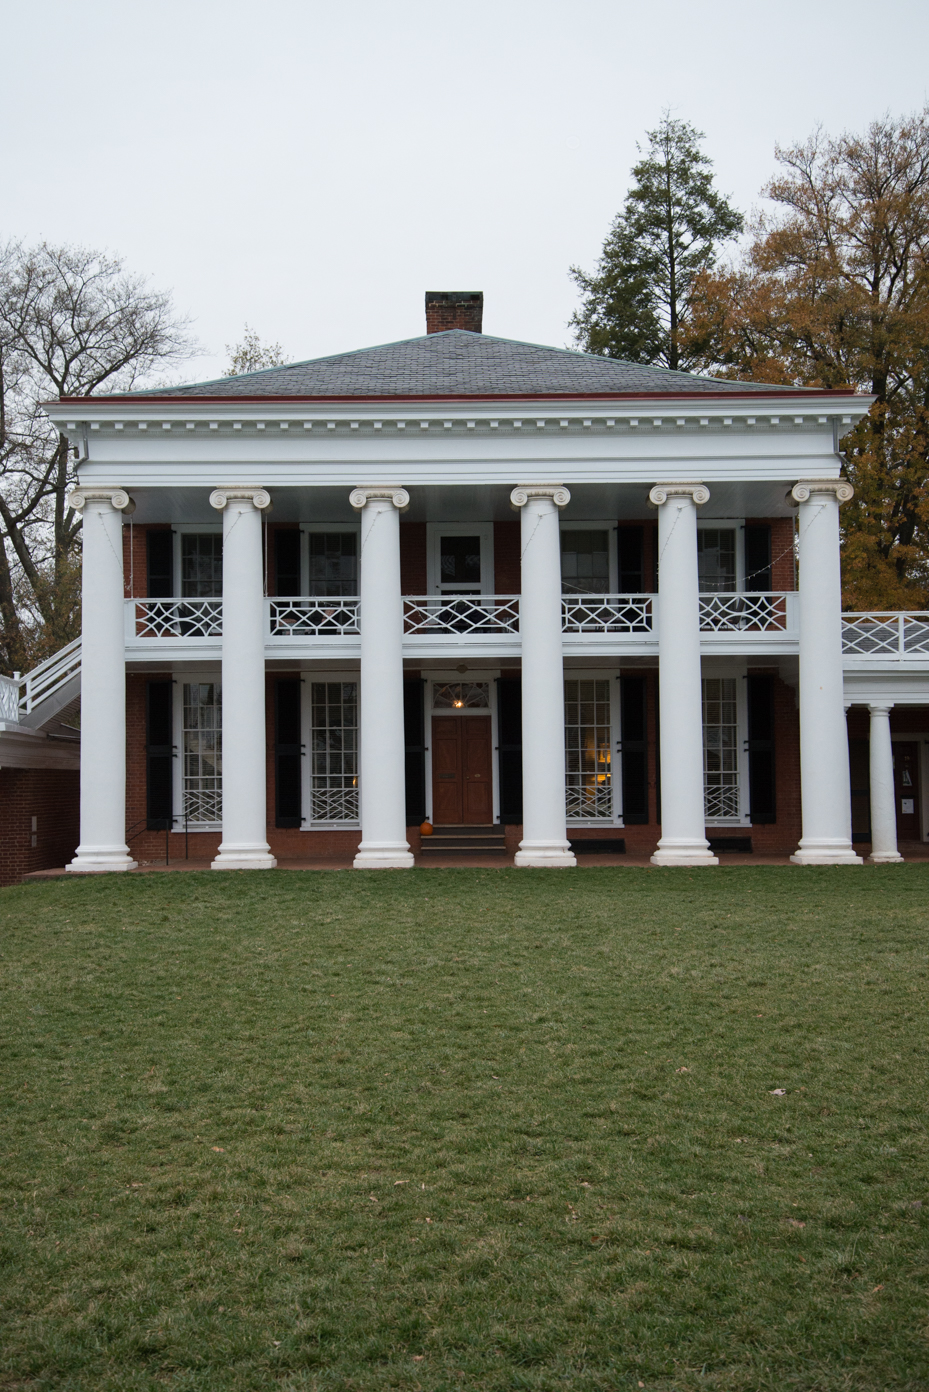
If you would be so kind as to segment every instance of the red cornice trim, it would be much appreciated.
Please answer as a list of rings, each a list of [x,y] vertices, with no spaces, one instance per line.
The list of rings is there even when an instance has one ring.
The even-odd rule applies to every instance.
[[[560,401],[581,403],[585,401],[685,401],[695,403],[711,400],[775,400],[779,397],[791,397],[802,400],[819,400],[846,397],[869,399],[865,394],[821,389],[786,388],[762,393],[747,391],[684,393],[551,393],[404,395],[285,396],[265,395],[259,396],[231,395],[173,396],[168,394],[148,397],[130,395],[101,397],[85,396],[63,396],[54,401],[42,404],[73,404],[153,406],[159,404],[186,405],[209,404],[271,404],[382,403],[386,406],[402,402],[448,402]]]

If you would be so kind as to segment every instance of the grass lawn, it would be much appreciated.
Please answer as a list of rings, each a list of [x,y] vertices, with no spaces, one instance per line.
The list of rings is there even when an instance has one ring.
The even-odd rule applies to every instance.
[[[182,874],[59,880],[0,891],[2,1062],[0,1388],[110,1390],[496,1389],[805,1389],[929,1389],[926,1092],[929,865],[856,869],[726,868],[715,870],[454,871]]]

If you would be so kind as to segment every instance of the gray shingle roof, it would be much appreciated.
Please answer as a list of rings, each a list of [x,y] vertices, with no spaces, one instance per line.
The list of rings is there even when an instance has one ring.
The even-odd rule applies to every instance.
[[[450,331],[218,380],[131,395],[185,397],[275,397],[320,398],[593,395],[684,395],[783,392],[783,386],[724,381],[567,350],[551,348],[459,330]]]

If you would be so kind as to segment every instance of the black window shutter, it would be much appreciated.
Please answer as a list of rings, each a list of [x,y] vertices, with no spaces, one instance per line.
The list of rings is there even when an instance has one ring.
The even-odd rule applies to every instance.
[[[644,548],[644,528],[640,526],[621,526],[617,528],[618,574],[618,582],[619,592],[623,594],[639,594],[645,591],[643,562]]]
[[[274,534],[275,574],[275,594],[282,597],[294,597],[300,595],[301,586],[300,565],[300,532],[296,530],[287,530],[277,529]]]
[[[426,815],[424,682],[421,678],[409,678],[403,682],[404,709],[405,788],[406,792],[406,825],[411,826],[422,824]]]
[[[752,523],[745,526],[745,589],[749,592],[766,592],[772,590],[771,559],[771,529],[769,525]]]
[[[496,681],[498,710],[498,758],[501,824],[521,824],[523,816],[521,679],[501,678]]]
[[[146,534],[147,560],[147,595],[151,598],[166,598],[173,597],[174,591],[173,555],[174,549],[174,533],[169,530],[148,530]]]
[[[624,824],[648,824],[647,690],[646,677],[630,676],[620,678],[622,732],[621,749],[622,804]]]
[[[172,825],[173,803],[173,682],[164,680],[146,682],[146,806],[147,830],[163,830]]]
[[[749,786],[750,792],[750,816],[753,824],[770,824],[776,822],[776,791],[774,717],[774,680],[772,676],[757,675],[747,677]]]
[[[852,828],[852,843],[870,842],[871,838],[869,743],[868,739],[850,738],[849,746]]]
[[[301,713],[301,683],[299,679],[286,678],[276,681],[275,700],[275,823],[277,827],[298,827],[302,824]]]
[[[656,673],[655,684],[655,758],[656,780],[656,822],[661,825],[661,757],[660,734],[660,689]]]

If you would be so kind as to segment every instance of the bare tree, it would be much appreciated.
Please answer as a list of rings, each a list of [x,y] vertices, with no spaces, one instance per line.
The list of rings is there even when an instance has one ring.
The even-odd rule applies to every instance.
[[[73,443],[58,435],[41,408],[41,401],[56,396],[83,396],[102,390],[118,392],[140,387],[158,371],[189,357],[195,348],[167,293],[151,291],[143,278],[126,272],[120,259],[80,247],[10,244],[0,249],[0,647],[0,662],[7,670],[22,668],[75,637],[79,628],[80,518],[66,506],[67,492],[75,480]]]

